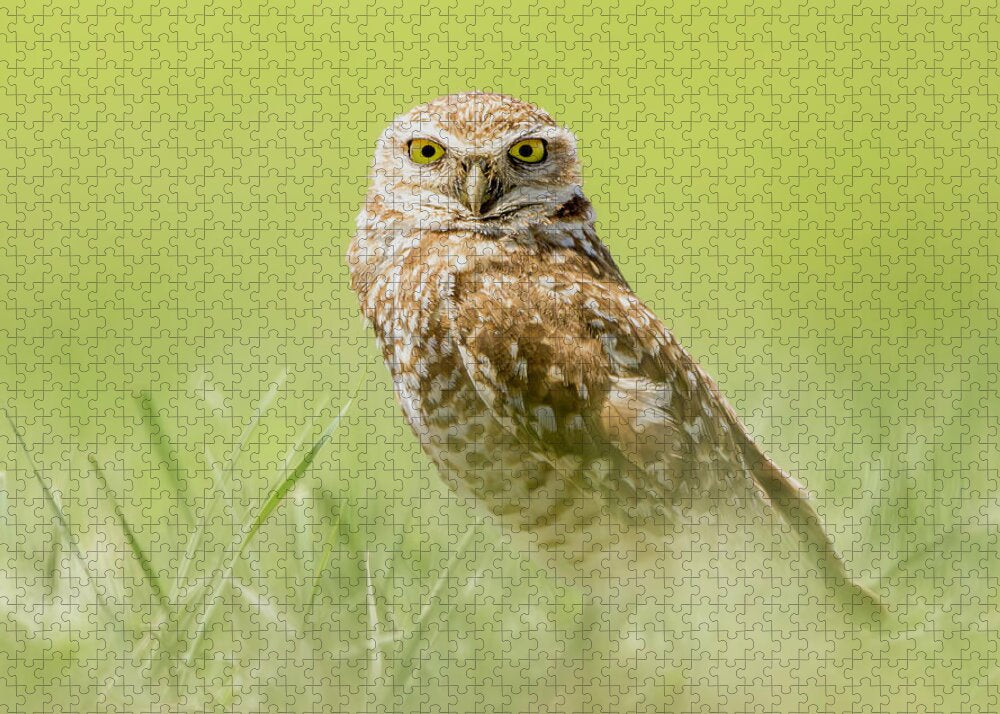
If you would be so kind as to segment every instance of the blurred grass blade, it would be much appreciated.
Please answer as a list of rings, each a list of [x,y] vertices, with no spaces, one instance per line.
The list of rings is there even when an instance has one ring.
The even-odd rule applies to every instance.
[[[198,522],[198,527],[193,537],[189,539],[181,566],[178,571],[177,581],[180,588],[184,585],[197,551],[201,546],[208,531],[207,526],[217,512],[226,487],[226,481],[230,481],[247,442],[259,424],[263,415],[271,407],[287,377],[288,373],[286,369],[258,403],[249,421],[237,440],[235,448],[225,468],[224,475],[229,478],[224,480],[215,465],[217,461],[208,449],[208,463],[212,465],[214,486],[218,497],[212,499],[208,507],[203,509],[202,515]]]
[[[369,622],[369,626],[372,632],[370,653],[372,662],[372,675],[377,681],[382,678],[384,671],[384,659],[382,651],[383,636],[381,622],[379,616],[370,564],[370,553],[366,550],[364,559],[365,577],[365,590],[366,606]]]
[[[330,438],[351,405],[351,400],[347,400],[340,412],[326,428],[316,441],[299,461],[298,465],[286,476],[271,488],[271,493],[261,507],[249,528],[244,535],[235,559],[239,560],[260,528],[274,510],[308,470],[316,456]]]
[[[467,531],[439,575],[428,595],[427,602],[422,608],[406,646],[401,656],[397,661],[407,670],[402,686],[404,692],[414,677],[419,650],[422,646],[430,648],[441,633],[441,628],[437,629],[430,638],[424,636],[423,631],[434,611],[440,607],[439,597],[447,584],[451,573],[460,558],[467,550],[470,543],[479,532],[479,527],[471,527]]]
[[[18,429],[10,416],[5,409],[4,413],[6,417],[17,442],[22,451],[25,455],[34,475],[42,490],[46,501],[55,515],[58,522],[68,539],[72,542],[72,535],[69,525],[68,520],[33,460],[25,442],[23,440]]]
[[[244,452],[246,443],[258,425],[263,415],[270,407],[287,379],[289,373],[285,370],[259,402],[250,421],[244,429],[237,442],[236,448],[229,462],[228,470],[230,474],[234,471],[240,457]]]
[[[56,517],[64,538],[81,566],[89,582],[92,586],[98,605],[102,608],[107,607],[97,579],[91,571],[88,563],[79,549],[69,521],[38,468],[27,446],[9,413],[3,410],[14,436],[43,492],[45,500]]]
[[[161,462],[165,463],[173,486],[173,491],[177,496],[177,502],[182,514],[185,525],[190,526],[195,522],[185,496],[187,492],[187,484],[180,476],[182,468],[178,460],[174,455],[169,434],[156,407],[152,393],[142,390],[136,400],[146,420],[151,426],[148,430],[152,444]]]
[[[169,616],[170,610],[170,602],[153,568],[150,560],[136,538],[123,513],[116,495],[110,488],[102,469],[94,456],[90,454],[89,459],[93,470],[98,479],[101,488],[107,495],[128,544],[143,572],[161,607]]]
[[[185,656],[185,661],[190,664],[204,638],[207,626],[222,598],[222,591],[228,583],[237,562],[242,558],[253,539],[265,521],[278,506],[287,494],[309,469],[318,453],[329,440],[354,400],[349,398],[338,414],[330,423],[293,470],[278,481],[271,489],[268,497],[253,519],[244,524],[243,533],[239,546],[234,550],[227,566],[221,576],[215,578],[208,609],[205,613],[196,637],[190,645]]]
[[[269,496],[245,532],[239,549],[236,554],[234,561],[241,557],[263,523],[277,507],[288,493],[308,470],[316,456],[332,435],[351,404],[350,398],[327,427],[318,439],[290,473],[273,486]]]
[[[322,575],[328,565],[334,549],[334,538],[339,537],[341,530],[341,519],[339,511],[336,515],[336,519],[330,528],[324,543],[324,547],[317,567],[314,572],[314,582],[309,602],[309,608],[312,609],[315,605],[316,599],[320,589]]]

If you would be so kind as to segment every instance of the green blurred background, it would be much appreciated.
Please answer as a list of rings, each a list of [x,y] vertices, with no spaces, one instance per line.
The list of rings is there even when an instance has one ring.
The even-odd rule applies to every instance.
[[[995,711],[1000,708],[998,430],[998,18],[997,3],[694,4],[667,10],[618,2],[613,8],[544,2],[492,6],[431,2],[278,5],[35,3],[0,6],[0,407],[0,711],[781,711]],[[890,603],[891,623],[849,634],[750,622],[737,631],[683,617],[665,596],[618,609],[598,606],[556,581],[445,490],[396,411],[385,369],[348,288],[344,255],[363,196],[373,143],[390,118],[438,95],[472,89],[501,91],[538,103],[577,133],[599,230],[634,287],[714,376],[770,454],[808,485],[851,569]]]

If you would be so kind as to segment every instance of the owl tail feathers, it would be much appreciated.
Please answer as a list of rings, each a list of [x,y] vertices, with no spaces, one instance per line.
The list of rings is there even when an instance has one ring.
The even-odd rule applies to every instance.
[[[781,470],[748,439],[745,454],[757,483],[767,496],[772,506],[789,525],[796,529],[804,544],[817,550],[821,575],[842,605],[856,615],[879,618],[886,613],[885,607],[876,594],[850,577],[844,561],[838,554],[817,513],[810,503],[806,489],[792,477]]]

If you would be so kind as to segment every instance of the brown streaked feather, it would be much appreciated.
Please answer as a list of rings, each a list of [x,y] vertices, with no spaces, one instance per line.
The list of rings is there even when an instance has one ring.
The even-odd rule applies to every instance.
[[[701,433],[696,433],[684,416],[692,411],[687,396],[677,383],[654,382],[644,378],[623,378],[615,377],[600,414],[600,424],[611,445],[658,484],[668,496],[688,498],[699,496],[708,499],[717,498],[721,492],[728,496],[742,495],[745,501],[750,497],[753,486],[730,438],[725,434],[707,434],[707,426],[701,426]]]

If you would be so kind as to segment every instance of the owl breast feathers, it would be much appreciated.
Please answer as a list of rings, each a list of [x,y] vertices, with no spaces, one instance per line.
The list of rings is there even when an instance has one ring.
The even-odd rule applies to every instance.
[[[725,504],[747,517],[781,517],[819,551],[828,572],[842,578],[844,570],[803,488],[761,453],[714,383],[649,309],[633,293],[595,232],[592,207],[583,194],[574,137],[538,108],[505,96],[473,93],[442,98],[398,118],[379,138],[371,188],[348,254],[353,286],[378,339],[405,417],[449,484],[525,528],[582,513],[575,501],[582,493],[626,514],[633,522],[708,511]]]

